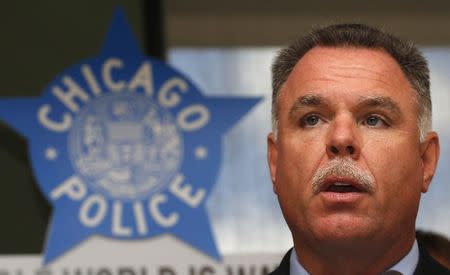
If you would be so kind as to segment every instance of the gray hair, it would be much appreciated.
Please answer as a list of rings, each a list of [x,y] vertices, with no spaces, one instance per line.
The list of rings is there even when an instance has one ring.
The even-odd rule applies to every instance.
[[[415,91],[418,110],[418,125],[420,140],[424,140],[427,133],[431,130],[432,116],[432,110],[430,94],[430,87],[429,70],[427,62],[423,55],[413,43],[409,41],[404,41],[392,35],[375,28],[361,24],[337,24],[314,30],[305,36],[300,38],[286,48],[281,49],[272,65],[272,123],[273,131],[276,137],[278,126],[278,116],[277,103],[280,89],[290,74],[297,63],[308,51],[317,46],[332,47],[350,47],[376,49],[380,49],[384,50],[392,56],[400,66],[406,77]]]

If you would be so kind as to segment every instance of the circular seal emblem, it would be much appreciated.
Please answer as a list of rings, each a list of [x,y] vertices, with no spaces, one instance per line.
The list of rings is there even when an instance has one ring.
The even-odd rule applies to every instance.
[[[69,134],[68,144],[70,157],[73,166],[81,177],[94,188],[110,197],[125,199],[132,199],[142,196],[146,196],[162,188],[168,184],[178,170],[183,157],[183,144],[181,136],[171,115],[168,111],[154,103],[148,97],[131,93],[111,94],[106,96],[95,98],[85,105],[76,118]]]

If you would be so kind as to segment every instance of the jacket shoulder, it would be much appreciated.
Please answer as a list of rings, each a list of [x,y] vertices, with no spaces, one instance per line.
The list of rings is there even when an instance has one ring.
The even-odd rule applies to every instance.
[[[269,275],[289,275],[290,273],[290,258],[292,250],[292,247],[284,256],[280,264],[275,270],[268,274]]]
[[[440,275],[450,275],[450,270],[440,264],[430,256],[423,245],[419,242],[418,241],[420,255],[418,264],[414,273],[414,275],[423,275],[427,274]]]

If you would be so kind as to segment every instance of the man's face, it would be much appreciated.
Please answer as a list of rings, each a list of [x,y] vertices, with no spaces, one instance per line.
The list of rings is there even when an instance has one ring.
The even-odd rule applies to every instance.
[[[299,61],[280,90],[278,101],[278,136],[268,135],[268,158],[272,179],[283,213],[296,241],[362,241],[395,238],[402,232],[413,233],[421,193],[427,190],[434,172],[439,153],[438,137],[433,133],[429,134],[424,142],[420,142],[418,132],[418,113],[415,92],[395,60],[384,51],[370,49],[314,47]],[[321,176],[317,175],[331,164],[345,162],[351,168],[329,170]],[[362,173],[369,182],[362,186]]]

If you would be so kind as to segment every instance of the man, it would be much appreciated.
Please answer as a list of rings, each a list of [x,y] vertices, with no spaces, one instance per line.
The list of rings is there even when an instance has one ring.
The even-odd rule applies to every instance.
[[[271,274],[381,274],[385,272],[396,274],[450,274],[450,272],[431,259],[415,238],[415,222],[421,194],[428,190],[439,158],[439,140],[437,134],[431,131],[431,102],[429,88],[429,70],[425,59],[414,45],[370,27],[357,24],[340,24],[318,29],[280,52],[273,65],[273,132],[268,137],[268,159],[272,182],[284,216],[293,236],[294,247],[284,258],[279,267]]]

